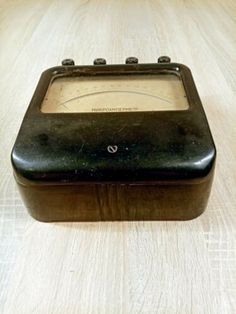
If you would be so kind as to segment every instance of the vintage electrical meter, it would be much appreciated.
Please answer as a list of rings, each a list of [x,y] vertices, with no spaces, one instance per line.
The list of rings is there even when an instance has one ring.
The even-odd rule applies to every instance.
[[[216,155],[216,151],[207,121],[190,70],[184,65],[170,62],[169,57],[160,57],[156,64],[139,64],[135,57],[126,58],[126,64],[107,65],[105,59],[96,59],[93,66],[76,66],[71,59],[63,60],[62,65],[46,70],[41,77],[23,121],[12,152],[12,162],[16,181],[26,206],[33,217],[42,221],[87,221],[110,220],[182,220],[191,219],[201,214],[205,208],[211,189]]]

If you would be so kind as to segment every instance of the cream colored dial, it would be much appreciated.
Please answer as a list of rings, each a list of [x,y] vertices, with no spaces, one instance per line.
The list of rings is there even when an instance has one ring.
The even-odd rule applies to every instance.
[[[138,75],[87,77],[59,77],[55,79],[49,87],[41,107],[41,111],[45,113],[65,112],[76,113],[81,113],[85,112],[89,113],[104,112],[123,112],[146,111],[175,110],[186,110],[188,107],[188,102],[182,82],[178,76],[170,74],[166,75]]]

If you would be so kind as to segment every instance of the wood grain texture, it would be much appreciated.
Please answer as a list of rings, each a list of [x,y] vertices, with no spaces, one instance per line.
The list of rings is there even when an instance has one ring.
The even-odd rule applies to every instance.
[[[2,0],[0,4],[0,141],[1,145],[0,156],[0,313],[7,313],[203,313],[236,313],[236,137],[236,57],[236,1],[200,0],[140,1],[128,0],[112,1],[98,0],[94,1]],[[21,201],[13,179],[9,156],[23,116],[42,71],[49,67],[59,64],[63,58],[72,57],[80,64],[91,64],[95,57],[105,57],[109,63],[121,63],[127,56],[136,55],[141,62],[153,62],[162,54],[170,55],[173,61],[187,64],[191,69],[208,118],[218,151],[218,157],[214,185],[208,208],[204,214],[197,219],[187,222],[60,223],[46,224],[37,222],[29,217]]]

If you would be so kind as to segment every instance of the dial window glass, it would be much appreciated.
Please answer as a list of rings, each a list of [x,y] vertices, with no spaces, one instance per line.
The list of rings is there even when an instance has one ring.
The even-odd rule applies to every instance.
[[[159,75],[127,75],[84,77],[80,76],[72,77],[58,77],[53,80],[49,87],[41,107],[42,113],[79,113],[120,112],[151,111],[185,110],[189,108],[189,105],[182,81],[179,76],[172,74],[161,74]]]

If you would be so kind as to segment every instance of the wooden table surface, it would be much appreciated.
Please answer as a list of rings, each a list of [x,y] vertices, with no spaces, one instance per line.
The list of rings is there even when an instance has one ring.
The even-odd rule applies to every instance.
[[[236,2],[232,0],[185,0],[155,1],[123,0],[65,1],[1,0],[0,5],[0,217],[0,313],[20,314],[35,313],[212,313],[236,313],[236,73]],[[212,192],[208,207],[204,214],[195,220],[184,222],[130,222],[86,223],[41,223],[34,220],[27,214],[15,185],[10,162],[10,153],[24,114],[42,71],[61,62],[62,58],[73,57],[77,64],[91,64],[96,57],[105,57],[108,63],[123,63],[127,56],[137,56],[141,62],[155,62],[160,55],[168,55],[175,61],[188,65],[191,69],[208,118],[218,151],[216,173]]]

